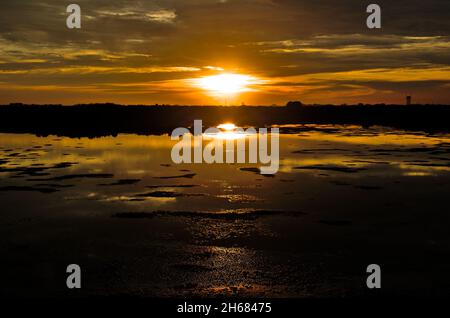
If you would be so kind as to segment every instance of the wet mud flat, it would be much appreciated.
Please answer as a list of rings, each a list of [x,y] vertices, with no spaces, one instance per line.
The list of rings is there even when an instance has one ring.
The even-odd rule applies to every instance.
[[[1,267],[6,275],[2,285],[2,294],[8,296],[50,296],[65,297],[88,296],[180,297],[295,297],[318,298],[392,296],[442,297],[448,293],[448,281],[441,274],[450,265],[445,249],[438,243],[430,242],[422,229],[423,221],[420,217],[363,221],[356,218],[333,219],[305,214],[284,216],[276,213],[265,215],[201,216],[196,213],[172,213],[165,211],[150,217],[146,215],[113,215],[108,219],[48,222],[25,220],[11,228],[28,232],[13,240],[14,234],[9,233],[10,239],[2,244],[2,253],[7,256]],[[383,290],[370,292],[365,285],[366,276],[365,268],[375,260],[382,265],[383,271]],[[65,286],[65,266],[75,262],[81,266],[83,273],[83,289],[69,292]]]
[[[423,296],[428,297],[444,297],[450,293],[450,281],[444,274],[450,267],[450,217],[446,209],[450,187],[450,137],[444,134],[414,133],[383,128],[368,129],[358,126],[300,125],[282,127],[280,172],[271,178],[263,176],[256,165],[170,165],[170,137],[124,135],[97,139],[9,134],[0,134],[0,252],[3,256],[0,266],[3,276],[0,292],[2,296],[76,297],[91,296],[178,297],[298,297],[307,298]],[[82,289],[74,291],[66,288],[66,266],[75,263],[82,268]],[[367,265],[376,263],[382,267],[382,289],[378,291],[367,290]]]

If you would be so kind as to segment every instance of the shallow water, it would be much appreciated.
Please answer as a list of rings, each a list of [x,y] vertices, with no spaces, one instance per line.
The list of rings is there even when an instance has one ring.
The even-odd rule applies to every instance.
[[[27,271],[32,255],[36,256],[36,264],[31,272],[35,279],[46,286],[49,294],[63,291],[53,284],[58,266],[74,258],[89,265],[97,274],[110,266],[121,279],[119,286],[114,277],[95,277],[87,293],[99,294],[124,292],[147,295],[217,294],[299,296],[334,296],[349,293],[361,294],[365,268],[354,268],[373,258],[394,266],[412,266],[410,271],[392,280],[392,291],[416,292],[427,287],[434,276],[417,287],[401,283],[416,271],[423,276],[448,263],[449,240],[447,207],[450,187],[450,136],[400,131],[382,127],[366,129],[355,126],[294,125],[280,127],[280,170],[274,177],[258,174],[257,164],[173,164],[170,155],[174,142],[167,136],[120,135],[116,137],[74,139],[54,136],[42,137],[23,134],[0,134],[0,225],[3,229],[3,252],[10,256],[4,267],[15,266],[13,277]],[[419,271],[408,260],[418,258],[423,270]],[[346,260],[347,255],[360,255],[356,261]],[[16,284],[16,293],[23,293],[25,287]],[[431,260],[442,263],[430,265]],[[421,258],[431,253],[433,257]]]
[[[21,211],[32,212],[36,199],[54,208],[64,208],[65,214],[79,206],[84,208],[82,213],[110,213],[114,211],[208,211],[216,212],[237,211],[249,209],[290,210],[294,207],[312,209],[325,209],[331,205],[338,209],[343,207],[348,208],[344,201],[353,196],[366,196],[366,204],[373,200],[380,207],[384,205],[379,199],[391,204],[407,204],[404,196],[423,195],[442,191],[450,170],[450,136],[429,136],[425,134],[395,131],[384,128],[364,129],[357,127],[333,127],[321,126],[284,126],[280,140],[280,172],[273,178],[258,173],[258,165],[216,164],[173,164],[170,155],[171,148],[176,143],[167,136],[151,136],[121,135],[114,137],[91,139],[83,138],[77,139],[9,134],[0,134],[0,172],[1,176],[0,193],[4,210],[9,210],[8,202],[16,201],[10,208],[17,210],[19,201]],[[411,185],[407,192],[403,187],[407,184]],[[319,199],[327,195],[327,203]],[[419,183],[428,187],[414,187]]]

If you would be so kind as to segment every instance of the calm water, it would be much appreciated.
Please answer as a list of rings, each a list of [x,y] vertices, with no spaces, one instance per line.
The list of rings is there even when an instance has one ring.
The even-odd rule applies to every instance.
[[[389,265],[420,258],[431,251],[449,252],[447,205],[450,186],[450,136],[398,131],[381,127],[366,129],[354,126],[281,126],[280,147],[280,172],[273,177],[258,174],[258,165],[240,165],[172,164],[170,153],[174,142],[167,136],[120,135],[116,137],[74,139],[54,136],[42,137],[23,134],[0,134],[0,225],[3,229],[3,251],[11,256],[7,263],[27,272],[28,255],[35,255],[38,259],[33,271],[36,281],[46,281],[61,262],[80,259],[101,273],[105,262],[123,265],[114,268],[122,282],[92,274],[102,288],[90,286],[89,292],[103,294],[127,290],[130,294],[171,295],[235,292],[252,295],[337,295],[358,287],[330,280],[319,264],[337,264],[338,274],[352,281],[357,275],[343,269],[345,255],[360,255],[361,263],[369,259],[368,250],[378,250],[378,257]],[[421,274],[434,271],[439,259],[428,258],[434,265],[421,263]],[[392,284],[393,288],[405,289],[400,280],[410,280],[411,270]],[[154,278],[155,266],[167,276]],[[136,261],[136,252],[149,256]],[[25,287],[18,284],[16,293],[22,293]],[[186,272],[204,275],[186,277]]]
[[[129,135],[92,139],[83,138],[77,139],[8,134],[0,134],[1,186],[0,199],[4,208],[27,214],[36,209],[36,201],[47,204],[47,209],[65,209],[58,214],[80,213],[87,214],[110,213],[116,211],[206,211],[219,212],[252,209],[327,209],[331,207],[335,210],[348,209],[348,200],[353,201],[352,205],[374,203],[380,208],[387,204],[410,205],[409,197],[438,196],[447,190],[446,183],[450,169],[450,136],[428,136],[424,134],[401,132],[380,128],[365,130],[358,127],[293,126],[285,127],[281,136],[280,172],[274,178],[261,175],[254,169],[259,165],[191,164],[176,165],[171,162],[170,151],[175,143],[167,136],[143,136]]]

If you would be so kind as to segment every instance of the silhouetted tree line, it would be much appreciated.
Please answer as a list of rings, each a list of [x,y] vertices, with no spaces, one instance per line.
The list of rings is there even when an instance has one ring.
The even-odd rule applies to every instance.
[[[420,130],[430,132],[450,132],[450,105],[417,105],[409,106],[387,105],[363,105],[339,106],[330,105],[306,106],[294,102],[286,107],[251,106],[229,107],[207,106],[124,106],[113,104],[97,104],[66,106],[58,105],[35,105],[13,104],[0,107],[0,132],[7,133],[31,133],[44,136],[52,134],[76,137],[86,136],[93,137],[112,135],[123,133],[148,134],[170,134],[175,127],[190,127],[195,119],[201,119],[206,127],[214,126],[224,122],[232,122],[238,125],[245,126],[262,127],[274,124],[354,124],[369,127],[375,125],[380,125],[411,130]]]

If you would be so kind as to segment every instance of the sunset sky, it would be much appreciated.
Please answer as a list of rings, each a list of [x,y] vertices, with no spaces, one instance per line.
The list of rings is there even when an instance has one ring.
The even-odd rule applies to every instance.
[[[412,95],[416,103],[450,103],[450,0],[407,1],[304,0],[154,0],[148,1],[102,0],[44,1],[14,0],[0,3],[0,105],[13,102],[34,103],[60,103],[64,104],[106,102],[129,104],[173,104],[196,105],[214,104],[283,105],[290,100],[300,100],[306,103],[404,103],[404,95]],[[369,30],[366,26],[366,6],[374,1],[382,7],[382,30]],[[66,27],[66,7],[71,3],[80,4],[82,11],[82,29],[72,31]]]

